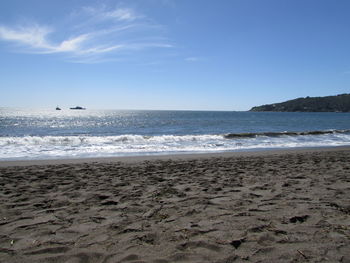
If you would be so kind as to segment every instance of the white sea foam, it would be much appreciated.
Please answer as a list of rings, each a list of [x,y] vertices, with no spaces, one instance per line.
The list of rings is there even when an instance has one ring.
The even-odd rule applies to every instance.
[[[304,135],[292,136],[284,135],[275,137],[267,136],[258,136],[251,138],[240,138],[228,139],[223,135],[185,135],[181,136],[171,135],[151,136],[133,135],[129,134],[117,136],[35,136],[13,137],[0,137],[0,160],[23,159],[47,159],[51,158],[92,157],[122,156],[135,155],[159,154],[209,152],[240,151],[255,149],[274,148],[307,147],[339,146],[344,145],[350,145],[350,133],[330,133],[332,134],[312,135]]]

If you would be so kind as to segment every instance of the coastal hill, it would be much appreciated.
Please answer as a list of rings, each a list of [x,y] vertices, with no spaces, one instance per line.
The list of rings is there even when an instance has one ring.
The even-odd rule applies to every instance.
[[[249,110],[252,111],[264,111],[287,112],[350,112],[350,94],[342,94],[334,96],[318,97],[313,97],[299,98],[279,103],[270,104],[259,106],[254,107]]]

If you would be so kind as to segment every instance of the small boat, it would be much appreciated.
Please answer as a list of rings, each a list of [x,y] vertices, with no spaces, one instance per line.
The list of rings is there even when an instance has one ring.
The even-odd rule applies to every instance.
[[[56,110],[61,110],[61,107],[60,109],[57,105]]]
[[[72,107],[69,109],[74,110],[83,110],[87,109],[79,106],[75,106],[77,107]]]

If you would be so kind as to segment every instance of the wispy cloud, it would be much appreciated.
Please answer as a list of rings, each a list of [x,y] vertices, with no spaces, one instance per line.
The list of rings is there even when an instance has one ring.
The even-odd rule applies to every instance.
[[[197,62],[203,60],[202,58],[198,57],[189,57],[185,58],[185,61],[190,62]]]
[[[123,8],[109,9],[104,6],[99,8],[93,7],[85,7],[75,12],[71,18],[69,28],[73,28],[67,32],[67,28],[63,28],[37,24],[23,25],[0,25],[0,40],[10,42],[16,44],[16,51],[41,54],[54,54],[52,53],[64,54],[69,61],[76,61],[80,63],[88,63],[106,61],[104,58],[108,53],[109,61],[113,56],[117,59],[118,55],[124,51],[135,51],[144,50],[152,48],[168,48],[173,47],[162,35],[158,25],[149,22],[146,17],[137,13],[133,10],[128,8]]]
[[[42,49],[48,49],[50,48],[46,40],[47,36],[52,30],[47,27],[36,25],[31,26],[13,28],[2,26],[0,26],[0,39],[10,41],[18,42],[27,45],[31,47]]]
[[[142,18],[142,16],[136,14],[134,10],[127,8],[118,8],[113,10],[109,10],[104,6],[96,8],[97,7],[83,7],[82,11],[92,16],[101,20],[106,20],[127,21],[133,21],[137,19]]]

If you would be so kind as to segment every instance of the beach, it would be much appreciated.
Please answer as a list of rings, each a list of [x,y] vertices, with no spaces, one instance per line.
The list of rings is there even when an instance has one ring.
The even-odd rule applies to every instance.
[[[185,262],[350,262],[350,147],[335,148],[276,150],[254,152],[114,158],[0,162],[0,262],[152,262],[156,263]]]

